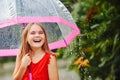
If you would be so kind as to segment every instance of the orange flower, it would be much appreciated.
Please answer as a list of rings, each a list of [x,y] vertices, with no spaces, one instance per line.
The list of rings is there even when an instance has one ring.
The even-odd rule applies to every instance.
[[[77,60],[73,63],[77,65],[82,63],[83,57],[81,57],[77,59]]]
[[[81,57],[77,59],[74,63],[75,65],[79,65],[80,68],[80,66],[84,67],[88,66],[89,60],[87,59],[83,60],[83,57]]]
[[[85,59],[80,65],[84,67],[87,66],[88,66],[89,60],[87,59]]]

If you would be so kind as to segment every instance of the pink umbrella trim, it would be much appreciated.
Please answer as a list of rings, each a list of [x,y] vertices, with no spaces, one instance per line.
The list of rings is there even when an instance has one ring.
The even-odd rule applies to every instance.
[[[49,46],[51,50],[54,49],[68,46],[68,43],[69,45],[71,41],[79,34],[80,34],[80,31],[77,27],[77,26],[69,22],[58,16],[49,16],[47,17],[18,17],[11,19],[8,20],[0,23],[0,28],[9,27],[11,25],[19,24],[22,23],[37,22],[52,22],[50,23],[56,22],[67,25],[69,27],[73,29],[71,33],[67,36],[68,37],[64,39],[66,40],[61,40],[53,43],[49,43]],[[16,56],[18,51],[18,49],[4,49],[0,50],[0,56]]]

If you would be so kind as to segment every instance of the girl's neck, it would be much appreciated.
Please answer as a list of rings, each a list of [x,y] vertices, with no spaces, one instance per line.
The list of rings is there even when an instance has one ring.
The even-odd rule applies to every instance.
[[[32,52],[31,59],[33,63],[37,63],[38,62],[42,59],[45,54],[45,51],[41,49],[36,49],[32,50]]]
[[[46,52],[41,48],[37,48],[39,49],[32,49],[32,54],[33,56],[38,54],[42,54]]]

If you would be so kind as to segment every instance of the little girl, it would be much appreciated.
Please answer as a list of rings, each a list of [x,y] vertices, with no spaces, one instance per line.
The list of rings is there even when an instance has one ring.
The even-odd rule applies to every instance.
[[[20,50],[18,54],[17,53],[16,62],[15,68],[13,74],[13,80],[58,80],[58,71],[56,58],[55,54],[50,51],[48,46],[47,37],[44,29],[41,24],[37,23],[29,23],[25,28],[22,34],[22,41]]]

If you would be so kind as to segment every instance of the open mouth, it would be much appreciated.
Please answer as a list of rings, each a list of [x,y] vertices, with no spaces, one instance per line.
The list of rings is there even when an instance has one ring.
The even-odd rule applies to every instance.
[[[41,40],[32,40],[36,43],[42,42],[41,41]]]

